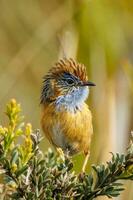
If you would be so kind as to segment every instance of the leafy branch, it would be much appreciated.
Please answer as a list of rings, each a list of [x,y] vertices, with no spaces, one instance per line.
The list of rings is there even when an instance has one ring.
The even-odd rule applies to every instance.
[[[50,200],[54,199],[61,200],[66,200],[68,199],[73,200],[77,199],[82,200],[86,200],[87,199],[91,200],[99,196],[108,196],[109,198],[119,196],[124,189],[123,182],[122,180],[129,180],[133,181],[133,143],[131,139],[131,141],[126,153],[126,154],[112,154],[111,160],[104,165],[103,164],[98,166],[94,165],[92,166],[92,170],[90,174],[84,174],[76,175],[73,171],[73,164],[70,157],[66,154],[63,158],[55,154],[50,148],[47,153],[43,154],[38,145],[42,139],[38,130],[33,133],[31,124],[24,124],[23,119],[21,115],[21,108],[19,104],[13,99],[12,99],[7,106],[6,110],[6,114],[9,120],[7,127],[0,126],[0,198],[8,200],[12,199],[35,200],[43,200],[45,199]]]

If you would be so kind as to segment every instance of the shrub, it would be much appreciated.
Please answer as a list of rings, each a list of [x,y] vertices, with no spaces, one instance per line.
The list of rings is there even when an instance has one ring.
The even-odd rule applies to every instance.
[[[66,200],[68,199],[72,200],[76,199],[83,200],[87,199],[91,200],[99,196],[117,197],[124,189],[122,180],[129,180],[133,181],[133,143],[131,141],[126,153],[126,154],[112,154],[111,160],[104,165],[93,165],[90,174],[84,174],[76,175],[73,170],[73,164],[70,157],[64,154],[64,158],[55,154],[50,148],[47,153],[43,154],[38,145],[42,139],[39,130],[33,132],[31,124],[24,124],[21,114],[21,109],[20,104],[17,104],[16,100],[12,99],[7,105],[6,110],[6,114],[9,121],[7,127],[0,126],[0,195],[1,199],[7,199],[40,200],[50,200],[54,199],[59,200]]]

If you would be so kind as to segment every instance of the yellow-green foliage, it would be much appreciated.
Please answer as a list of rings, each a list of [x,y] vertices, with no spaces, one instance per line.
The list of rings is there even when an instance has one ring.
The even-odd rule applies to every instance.
[[[6,109],[6,114],[9,120],[9,123],[7,127],[4,127],[0,126],[0,132],[2,140],[1,144],[3,148],[4,153],[4,157],[5,156],[10,158],[12,150],[14,155],[12,160],[11,161],[11,169],[12,169],[14,173],[16,170],[20,170],[23,166],[27,164],[28,160],[30,159],[33,154],[32,153],[32,143],[31,138],[32,128],[31,124],[27,124],[24,126],[23,118],[20,114],[21,110],[20,104],[17,104],[16,100],[14,99],[13,99],[7,104]],[[16,146],[16,141],[17,143],[19,139],[21,144]],[[19,165],[17,159],[18,157],[18,153],[21,159],[19,159]]]

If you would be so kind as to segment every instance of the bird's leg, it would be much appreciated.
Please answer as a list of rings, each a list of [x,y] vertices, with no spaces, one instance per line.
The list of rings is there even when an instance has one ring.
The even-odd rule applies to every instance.
[[[85,172],[88,161],[90,154],[90,152],[88,151],[83,153],[86,155],[85,156],[85,159],[83,165],[82,170],[83,174]]]

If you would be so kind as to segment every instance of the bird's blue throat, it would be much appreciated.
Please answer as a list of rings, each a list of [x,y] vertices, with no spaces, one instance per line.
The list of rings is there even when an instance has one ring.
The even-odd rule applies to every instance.
[[[78,110],[81,110],[83,104],[87,98],[89,94],[89,88],[87,87],[80,87],[76,88],[72,88],[74,89],[69,93],[63,96],[63,95],[58,97],[55,103],[56,105],[57,111],[62,111],[62,109],[74,113]]]

